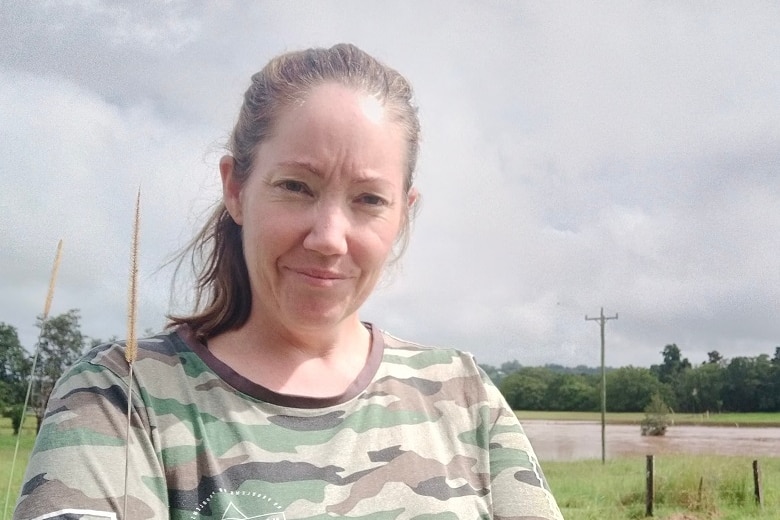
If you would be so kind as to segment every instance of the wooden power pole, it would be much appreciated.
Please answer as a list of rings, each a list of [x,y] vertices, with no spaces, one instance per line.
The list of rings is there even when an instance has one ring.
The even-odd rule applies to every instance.
[[[586,314],[585,320],[600,322],[601,344],[601,437],[602,459],[602,464],[605,464],[606,457],[605,454],[605,444],[606,402],[606,386],[605,363],[605,325],[607,320],[618,319],[618,313],[611,317],[605,317],[603,306],[599,317],[593,318],[589,318]]]

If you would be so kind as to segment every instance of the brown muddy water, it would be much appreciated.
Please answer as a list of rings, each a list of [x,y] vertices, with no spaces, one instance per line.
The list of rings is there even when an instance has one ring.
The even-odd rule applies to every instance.
[[[659,437],[641,436],[639,425],[608,425],[605,430],[606,458],[613,458],[642,455],[683,454],[695,454],[780,457],[780,428],[680,426],[670,426],[665,436]],[[522,423],[540,461],[551,460],[565,461],[601,458],[601,422],[524,420]]]

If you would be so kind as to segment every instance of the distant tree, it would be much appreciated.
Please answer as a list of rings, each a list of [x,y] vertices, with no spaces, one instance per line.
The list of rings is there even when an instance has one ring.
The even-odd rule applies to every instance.
[[[762,355],[755,358],[743,357],[734,357],[725,369],[724,388],[723,394],[724,408],[729,411],[740,412],[774,411],[777,404],[777,397],[769,392],[771,381],[772,366],[768,355]]]
[[[607,409],[612,412],[642,412],[650,402],[653,395],[657,394],[668,397],[670,393],[669,388],[662,384],[648,368],[628,366],[615,369],[607,374]]]
[[[780,387],[777,386],[776,381],[780,381],[775,377],[778,371],[776,366],[772,362],[771,358],[765,354],[761,354],[755,358],[756,369],[759,380],[758,391],[758,410],[762,412],[775,412],[780,411]]]
[[[598,386],[600,380],[580,374],[564,373],[556,373],[548,386],[545,401],[545,409],[549,410],[572,411],[595,411],[599,409],[600,397]]]
[[[510,406],[515,410],[547,410],[546,398],[548,386],[555,376],[549,370],[539,367],[525,367],[509,375],[503,379],[499,388]]]
[[[677,410],[681,412],[699,413],[712,412],[721,412],[723,405],[723,397],[726,368],[720,364],[706,362],[701,365],[683,373],[677,383]]]
[[[557,364],[546,364],[542,367],[556,374],[571,374],[592,375],[596,375],[600,376],[601,371],[600,367],[595,367],[591,368],[583,365],[579,365],[575,367],[568,367]],[[610,367],[606,367],[606,372],[614,369]]]
[[[769,380],[767,384],[767,390],[771,396],[775,396],[775,405],[772,411],[776,412],[780,412],[780,346],[776,347],[774,356],[771,361],[770,373]]]
[[[578,365],[572,369],[573,374],[574,373],[586,375],[595,375],[600,377],[600,371],[601,371],[600,367],[588,367],[584,365]],[[614,369],[610,367],[606,367],[606,372]]]
[[[725,361],[721,354],[718,351],[714,350],[712,351],[707,353],[708,358],[707,363],[710,364],[720,365],[721,364]]]
[[[55,383],[69,366],[81,356],[87,345],[88,338],[81,333],[80,326],[80,314],[78,309],[72,309],[67,312],[50,318],[44,321],[39,318],[37,325],[41,330],[38,348],[39,352],[38,368],[36,370],[36,375],[38,391],[35,403],[36,412],[39,427],[42,420],[45,407]]]
[[[13,435],[18,435],[20,431],[22,423],[22,419],[24,414],[24,408],[23,404],[15,404],[6,408],[2,416],[12,419],[11,420]]]
[[[509,375],[516,372],[522,368],[522,366],[516,359],[511,361],[502,363],[500,367],[500,371],[505,375]]]
[[[30,375],[31,362],[29,356],[20,343],[16,329],[10,325],[0,322],[0,408],[7,407],[23,403],[26,393],[27,385]]]
[[[685,370],[691,368],[691,365],[687,358],[682,358],[681,349],[675,344],[667,344],[662,351],[663,361],[662,365],[653,365],[651,368],[656,374],[660,382],[669,384],[673,384],[676,377]]]

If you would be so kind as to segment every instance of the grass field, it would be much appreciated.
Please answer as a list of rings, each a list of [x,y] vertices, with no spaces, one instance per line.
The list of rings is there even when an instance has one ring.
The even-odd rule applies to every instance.
[[[741,520],[777,518],[780,505],[780,458],[760,459],[763,484],[764,509],[757,508],[754,500],[751,458],[735,457],[674,455],[655,457],[655,520]],[[603,466],[600,459],[570,462],[547,461],[543,463],[548,481],[567,520],[621,520],[645,518],[645,457],[627,457],[608,461]],[[4,505],[15,441],[8,419],[0,419],[0,507]],[[690,415],[684,424],[771,426],[780,424],[779,414],[725,415],[695,423],[696,417]],[[33,420],[27,420],[23,434],[19,456],[13,478],[9,513],[19,492],[26,462],[34,441]],[[577,420],[600,421],[600,413],[582,414],[547,412],[517,412],[521,420]],[[644,414],[607,414],[610,423],[638,423]]]
[[[14,452],[16,444],[16,438],[13,434],[10,418],[0,418],[0,518],[6,518],[2,508],[5,504]],[[17,461],[11,481],[11,490],[8,508],[8,518],[19,493],[27,460],[32,449],[35,437],[34,418],[28,418],[25,423],[20,443]]]
[[[670,414],[672,424],[682,425],[760,427],[780,427],[780,413],[724,413],[722,414]],[[561,412],[517,411],[516,415],[522,420],[564,420],[601,422],[601,412]],[[640,424],[646,414],[639,413],[606,413],[606,420],[607,424]]]
[[[780,479],[780,458],[759,460],[763,482],[763,508],[759,509],[755,502],[752,471],[752,459],[745,457],[685,456],[675,455],[655,458],[655,485],[654,518],[665,520],[733,520],[777,518],[780,510],[780,487],[776,484]],[[633,457],[607,461],[603,466],[600,460],[569,462],[545,462],[544,469],[549,483],[566,519],[571,520],[625,520],[645,517],[645,473],[646,461],[644,457]]]

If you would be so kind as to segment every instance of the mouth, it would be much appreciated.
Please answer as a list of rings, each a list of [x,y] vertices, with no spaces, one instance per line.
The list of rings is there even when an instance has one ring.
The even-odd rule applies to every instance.
[[[317,285],[331,285],[345,279],[350,278],[341,272],[324,269],[312,268],[289,268],[287,269],[310,283]]]

